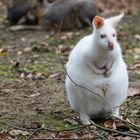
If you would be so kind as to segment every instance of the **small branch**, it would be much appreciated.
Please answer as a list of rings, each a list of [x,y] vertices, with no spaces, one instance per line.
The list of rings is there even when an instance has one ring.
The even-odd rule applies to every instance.
[[[67,129],[56,130],[43,127],[45,128],[42,129],[52,132],[58,132],[56,133],[67,131],[75,131],[79,130],[84,129],[87,127],[91,126],[91,124],[87,125],[84,125],[80,126]]]
[[[129,125],[139,132],[140,132],[140,127],[137,125],[132,123],[120,118],[113,116],[111,116],[112,119],[116,119],[121,121]]]
[[[37,129],[32,132],[26,139],[27,140],[28,140],[37,132],[43,129],[41,128],[43,127],[41,127]]]
[[[40,130],[44,127],[41,126],[40,128],[32,129],[25,128],[13,125],[14,124],[10,124],[4,121],[0,121],[1,123],[5,124],[10,127],[14,128],[25,131],[33,131]]]
[[[123,135],[136,138],[140,138],[140,134],[136,135],[137,134],[133,134],[122,132],[117,130],[109,129],[111,128],[106,128],[96,124],[91,121],[91,124],[96,127],[103,130],[110,132],[117,133],[121,135]]]
[[[73,128],[67,129],[56,130],[44,127],[44,126],[39,127],[41,128],[31,129],[25,128],[13,125],[14,124],[10,124],[4,121],[0,121],[2,123],[6,124],[6,125],[20,130],[27,131],[33,131],[46,130],[51,132],[55,132],[59,133],[57,132],[69,131],[73,131],[86,128],[86,127],[91,126],[91,124],[87,125],[78,126]]]
[[[91,131],[91,133],[92,133],[96,136],[103,139],[104,140],[109,140],[101,134],[97,134],[97,132]]]
[[[132,137],[136,138],[140,138],[140,133],[136,133],[138,134],[134,133],[130,133],[132,134],[123,132],[117,130],[109,129],[111,128],[106,128],[102,126],[96,124],[91,121],[91,124],[87,125],[84,125],[68,129],[64,129],[58,130],[47,128],[43,126],[39,127],[41,128],[33,129],[28,129],[20,127],[10,124],[7,124],[9,123],[2,121],[4,122],[0,121],[3,123],[4,123],[9,126],[20,130],[29,131],[34,131],[29,137],[29,138],[33,135],[38,131],[42,130],[46,130],[52,132],[57,132],[57,133],[65,131],[75,131],[83,129],[87,128],[85,127],[93,126],[97,127],[99,129],[110,132],[117,133],[121,135],[129,136]]]

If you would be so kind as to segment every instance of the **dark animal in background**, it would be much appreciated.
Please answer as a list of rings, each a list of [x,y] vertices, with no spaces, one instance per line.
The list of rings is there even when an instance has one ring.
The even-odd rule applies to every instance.
[[[7,19],[11,22],[9,23],[16,24],[23,18],[24,19],[28,14],[30,10],[31,12],[32,8],[32,4],[33,4],[31,0],[6,0],[2,2],[6,5],[7,11]],[[27,21],[29,20],[25,21],[25,23],[23,21],[23,25],[24,24],[31,24],[32,21]]]
[[[13,24],[35,25],[39,25],[43,28],[47,29],[48,30],[52,29],[57,28],[59,27],[62,19],[63,19],[63,23],[62,30],[65,30],[75,28],[82,28],[86,26],[90,26],[93,18],[96,14],[96,10],[94,5],[93,0],[29,0],[31,1],[25,0],[10,0],[6,2],[5,2],[7,9],[8,13],[7,17],[9,21]]]
[[[54,28],[58,28],[60,24],[62,19],[63,19],[63,24],[62,28],[63,30],[68,29],[77,28],[81,28],[86,26],[90,26],[93,18],[96,14],[96,11],[94,5],[93,0],[57,0],[52,3],[49,3],[45,0],[44,0],[42,4],[45,6],[41,6],[44,8],[42,15],[39,19],[40,19],[39,22],[40,25],[47,29]]]

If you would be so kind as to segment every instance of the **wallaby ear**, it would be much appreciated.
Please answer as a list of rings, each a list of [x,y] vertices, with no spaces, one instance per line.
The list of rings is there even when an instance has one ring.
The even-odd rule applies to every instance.
[[[101,28],[104,24],[104,18],[103,18],[99,16],[95,16],[92,23],[93,23],[93,27],[94,26],[97,28]]]
[[[115,26],[119,23],[117,22],[120,22],[124,15],[124,13],[121,14],[117,16],[106,19],[106,21],[114,27],[117,27]]]

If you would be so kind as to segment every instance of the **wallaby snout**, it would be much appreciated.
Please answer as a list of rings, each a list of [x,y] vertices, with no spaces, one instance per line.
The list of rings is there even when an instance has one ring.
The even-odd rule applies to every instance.
[[[114,48],[114,43],[109,41],[108,44],[108,46],[109,50],[113,50]]]

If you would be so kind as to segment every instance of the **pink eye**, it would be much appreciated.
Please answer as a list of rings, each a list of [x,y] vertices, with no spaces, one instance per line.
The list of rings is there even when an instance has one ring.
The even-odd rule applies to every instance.
[[[115,37],[115,34],[113,32],[112,36]]]
[[[107,36],[105,34],[101,34],[100,36],[101,38],[105,38]]]

